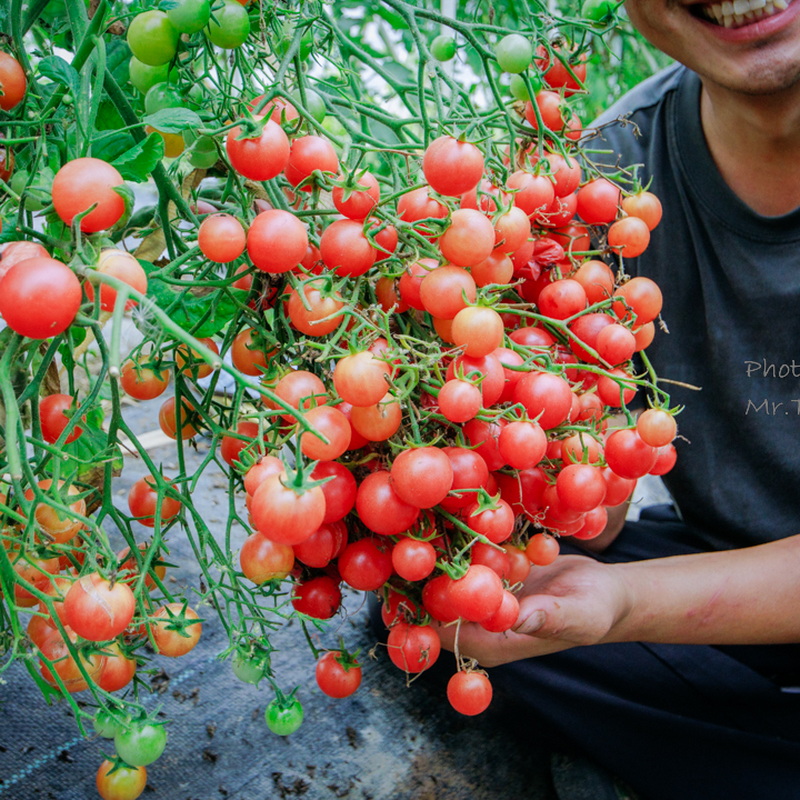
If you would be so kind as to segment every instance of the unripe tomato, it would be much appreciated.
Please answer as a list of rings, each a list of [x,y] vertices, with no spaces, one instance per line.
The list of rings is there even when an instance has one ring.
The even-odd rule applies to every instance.
[[[176,53],[179,34],[165,12],[157,10],[150,10],[138,14],[132,21],[127,31],[127,41],[133,54],[138,60],[147,65],[156,66],[167,64],[172,60]]]

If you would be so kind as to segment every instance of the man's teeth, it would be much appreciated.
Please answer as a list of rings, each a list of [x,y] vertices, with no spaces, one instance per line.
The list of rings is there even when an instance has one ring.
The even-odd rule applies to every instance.
[[[727,28],[739,27],[763,19],[788,8],[789,0],[724,0],[724,2],[703,6],[702,11],[705,17]]]

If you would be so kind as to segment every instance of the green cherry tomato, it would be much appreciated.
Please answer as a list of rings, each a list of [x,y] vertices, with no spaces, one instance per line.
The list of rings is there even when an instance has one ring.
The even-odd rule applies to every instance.
[[[523,102],[531,100],[531,96],[525,83],[523,77],[517,74],[511,74],[509,82],[510,91],[513,97],[518,100]],[[537,75],[529,74],[529,81],[535,94],[543,88],[541,80]]]
[[[234,673],[238,679],[246,683],[257,685],[265,675],[269,669],[269,664],[261,658],[250,656],[246,652],[235,651],[232,657],[231,665]]]
[[[24,208],[29,211],[39,211],[51,202],[51,194],[54,172],[47,166],[37,171],[32,180],[28,170],[17,170],[11,178],[10,185],[13,191],[19,195],[23,196]]]
[[[616,0],[585,0],[581,7],[581,16],[586,19],[597,24],[599,26],[603,26],[613,22],[617,11],[621,3]]]
[[[215,45],[224,49],[234,49],[242,45],[250,35],[250,21],[246,9],[235,0],[224,0],[221,7],[213,7],[213,17],[205,29],[209,40]]]
[[[100,708],[96,714],[93,721],[93,726],[96,733],[103,738],[110,739],[116,737],[114,736],[124,728],[118,717],[113,714],[105,708]]]
[[[533,49],[530,41],[524,36],[520,34],[509,34],[501,39],[495,47],[495,55],[501,69],[506,72],[516,74],[521,73],[530,66],[533,55]]]
[[[132,21],[128,29],[127,36],[128,43],[134,56],[145,64],[152,66],[159,66],[167,64],[173,59],[176,53],[179,35],[165,12],[154,10],[139,13]]]
[[[211,11],[211,6],[209,0],[177,0],[177,4],[168,10],[167,15],[170,21],[179,33],[193,34],[203,29],[209,22]]]
[[[114,742],[117,753],[121,759],[131,766],[146,766],[158,759],[165,749],[167,738],[167,732],[163,725],[159,725],[148,723],[132,723],[127,727],[122,729],[114,737]]]
[[[455,56],[456,50],[456,43],[454,38],[445,34],[442,34],[435,37],[431,43],[430,48],[433,58],[441,62],[445,62],[450,60]]]
[[[288,698],[282,703],[275,699],[270,702],[265,711],[265,720],[268,727],[273,733],[283,736],[287,736],[299,729],[303,721],[304,712],[301,702],[296,698]]]
[[[168,63],[158,66],[152,66],[145,64],[134,56],[130,59],[129,68],[130,83],[139,91],[144,95],[153,86],[159,83],[177,79],[177,70],[171,69]]]
[[[325,102],[321,96],[315,91],[310,89],[306,91],[306,106],[312,116],[316,121],[321,123],[327,117],[327,111]]]
[[[149,89],[145,96],[144,101],[145,112],[148,114],[153,114],[160,110],[167,108],[176,108],[184,106],[184,100],[180,91],[175,87],[165,82],[156,84]]]

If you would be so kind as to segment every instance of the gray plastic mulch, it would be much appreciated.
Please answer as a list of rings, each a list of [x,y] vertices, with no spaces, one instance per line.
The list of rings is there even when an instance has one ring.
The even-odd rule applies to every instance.
[[[314,659],[298,624],[287,626],[273,641],[279,651],[273,661],[280,684],[287,690],[299,684],[306,720],[297,732],[284,739],[269,732],[262,715],[273,694],[266,684],[256,687],[237,681],[228,663],[216,657],[229,643],[211,608],[199,609],[206,622],[199,646],[181,659],[155,658],[156,674],[144,676],[159,686],[159,693],[146,700],[149,709],[163,703],[161,713],[170,720],[167,750],[149,769],[144,800],[271,800],[275,798],[382,800],[554,800],[549,771],[549,751],[506,725],[507,713],[500,700],[480,717],[466,718],[449,709],[442,686],[418,681],[409,686],[378,645],[375,659],[365,658],[363,685],[353,697],[336,701],[318,691],[313,677]],[[93,781],[104,752],[113,753],[112,741],[80,737],[69,707],[64,702],[47,706],[26,671],[18,663],[6,672],[0,684],[0,800],[85,800],[98,797]],[[320,647],[335,647],[341,633],[350,649],[361,648],[363,657],[376,645],[363,599],[352,595],[347,602],[347,616],[335,619],[328,631],[315,634]],[[209,490],[196,492],[193,498],[209,523],[222,522],[225,516],[224,477],[213,464],[208,470]],[[154,427],[158,400],[126,410],[127,421],[141,431]],[[172,534],[170,560],[185,565],[172,576],[181,581],[193,581],[188,546]],[[117,480],[118,505],[124,507],[128,487],[144,472],[143,464],[127,457],[123,476]],[[166,474],[174,474],[174,456],[168,446],[154,451],[154,458],[164,460]],[[209,445],[201,440],[199,458]]]

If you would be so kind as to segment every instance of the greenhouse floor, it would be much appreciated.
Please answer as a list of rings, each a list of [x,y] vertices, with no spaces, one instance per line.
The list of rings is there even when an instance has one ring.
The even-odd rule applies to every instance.
[[[286,691],[299,684],[306,717],[299,731],[283,739],[267,730],[262,713],[273,696],[268,686],[253,687],[235,679],[229,661],[216,658],[229,642],[211,608],[200,615],[207,619],[199,646],[178,660],[156,658],[154,673],[142,676],[158,689],[145,704],[170,721],[167,750],[149,769],[145,800],[271,800],[275,798],[394,800],[556,800],[550,761],[562,799],[597,800],[572,758],[561,753],[552,759],[548,748],[507,727],[501,701],[477,718],[466,718],[449,709],[442,685],[418,681],[407,687],[404,677],[391,663],[369,628],[367,608],[361,597],[347,598],[347,613],[324,632],[314,634],[320,647],[335,647],[341,634],[350,649],[360,648],[364,665],[363,685],[353,697],[334,701],[318,691],[313,676],[314,660],[299,624],[289,625],[275,636],[274,668],[280,684]],[[47,707],[25,669],[17,663],[0,680],[0,800],[86,800],[97,797],[93,779],[104,752],[114,753],[110,740],[81,737],[67,703]],[[227,501],[225,476],[212,464],[206,475],[216,491],[197,491],[193,497],[206,521],[223,525]],[[184,566],[169,572],[170,579],[195,585],[188,544],[172,534],[170,561]],[[135,430],[149,431],[156,427],[157,400],[127,409],[126,418]],[[117,480],[120,505],[124,504],[128,488],[145,470],[139,459],[126,458],[123,475]],[[173,451],[153,433],[153,459],[164,462],[165,474],[174,474]],[[208,442],[200,441],[196,459],[207,452]]]

